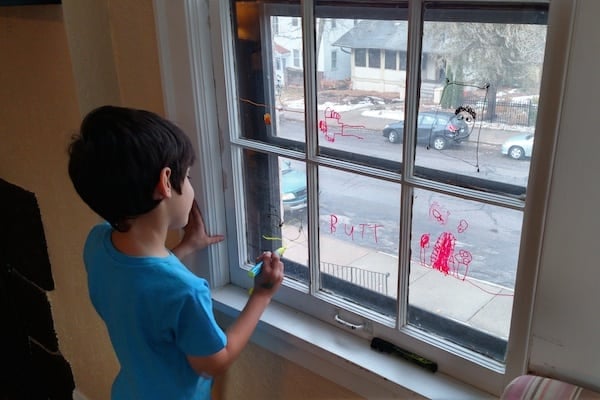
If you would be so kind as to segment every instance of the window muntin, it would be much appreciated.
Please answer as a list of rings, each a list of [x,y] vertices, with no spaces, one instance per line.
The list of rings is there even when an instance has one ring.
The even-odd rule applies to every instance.
[[[362,8],[359,1],[315,2],[313,29],[324,54],[340,37],[333,39],[325,27],[319,36],[320,21],[336,18],[338,30],[348,22],[348,31],[373,22],[379,28],[390,25],[406,44],[393,50],[398,52],[398,69],[395,72],[402,74],[391,103],[377,104],[378,98],[385,93],[393,78],[383,78],[379,86],[371,86],[371,110],[383,115],[388,106],[398,112],[389,123],[403,121],[400,131],[402,143],[392,144],[384,139],[380,126],[346,122],[346,111],[340,112],[340,103],[329,102],[332,92],[345,89],[321,67],[324,64],[317,53],[307,58],[308,64],[291,79],[296,78],[294,98],[284,100],[292,80],[285,76],[277,89],[270,77],[273,69],[272,53],[278,44],[270,33],[269,19],[277,15],[280,34],[285,35],[283,20],[300,14],[300,4],[253,3],[260,10],[256,13],[255,25],[261,28],[256,47],[262,49],[258,58],[263,66],[259,74],[260,86],[247,73],[252,66],[238,58],[236,82],[254,83],[243,98],[240,90],[240,108],[255,102],[252,109],[241,113],[241,128],[233,131],[234,153],[241,147],[244,156],[242,163],[247,190],[256,190],[252,202],[245,202],[246,261],[250,264],[258,251],[280,247],[272,242],[279,240],[291,249],[285,255],[287,284],[293,290],[323,301],[323,319],[328,319],[332,314],[326,310],[329,303],[334,309],[343,309],[369,321],[377,332],[379,323],[389,335],[389,326],[395,327],[400,343],[405,326],[422,331],[423,335],[463,346],[465,352],[473,351],[501,363],[504,361],[508,337],[504,335],[510,325],[510,304],[499,323],[505,327],[502,332],[491,332],[484,325],[455,318],[460,315],[461,305],[440,312],[425,308],[418,300],[428,292],[417,285],[419,267],[438,274],[442,282],[456,268],[456,277],[452,279],[467,286],[470,278],[483,273],[483,283],[476,283],[487,290],[500,284],[485,276],[485,271],[496,273],[488,259],[499,258],[507,269],[498,293],[504,302],[512,303],[529,163],[509,159],[481,158],[492,167],[510,169],[519,165],[526,172],[518,179],[503,179],[476,170],[459,153],[457,162],[468,166],[444,166],[450,149],[435,150],[430,142],[419,142],[419,121],[432,120],[432,126],[447,125],[449,119],[442,115],[451,89],[459,87],[475,94],[474,106],[489,103],[489,88],[479,80],[459,81],[446,79],[454,66],[449,57],[441,59],[426,42],[441,39],[458,40],[449,29],[435,37],[433,24],[470,24],[484,28],[509,24],[513,28],[533,26],[532,32],[543,40],[546,6],[536,2],[530,9],[507,7],[496,3],[455,2],[465,6],[458,13],[449,3],[425,2],[420,56],[410,58],[406,3],[380,3]],[[324,263],[347,266],[346,270],[377,272],[377,263],[347,265],[330,259],[347,255],[342,246],[331,248],[323,245],[332,235],[332,215],[339,221],[349,221],[331,203],[355,219],[369,220],[374,210],[386,214],[384,226],[396,226],[389,255],[398,258],[388,264],[394,290],[383,293],[368,288],[375,287],[343,278]],[[295,163],[305,173],[307,206],[291,216],[286,216],[281,197],[281,176],[279,171],[283,158]],[[345,62],[350,73],[350,92],[356,96],[361,83],[356,71],[369,72],[371,77],[386,71],[385,64],[372,69],[369,48],[359,42],[345,61],[340,57],[337,64],[342,69]],[[360,186],[348,185],[348,191],[335,190],[335,184],[328,184],[328,175],[351,177],[348,181],[356,183],[364,179],[393,189],[384,195],[368,188],[351,190]],[[446,210],[454,217],[464,212],[473,214],[470,218],[462,218],[448,229],[437,232],[419,225],[432,218],[439,224]],[[467,221],[469,229],[485,232],[477,236],[486,242],[479,253],[469,249],[472,243],[460,243],[461,220]],[[294,133],[281,122],[294,100],[296,121],[299,127]],[[419,91],[411,90],[407,83],[408,70],[420,70]],[[377,200],[387,204],[371,207],[369,212],[357,205],[366,198],[377,196]],[[360,225],[363,238],[369,222],[347,223],[345,233]],[[446,261],[440,264],[429,252],[444,250]],[[439,83],[429,95],[433,103],[427,105],[424,94],[428,91],[430,81]],[[475,295],[465,290],[456,300],[469,303]],[[366,141],[367,133],[379,136],[379,143]],[[301,28],[297,50],[305,52]],[[433,216],[421,212],[432,209],[442,214]],[[423,351],[436,340],[424,340]],[[348,43],[337,43],[343,53]],[[314,90],[302,84],[314,82]],[[314,106],[315,112],[306,112],[306,107]],[[314,93],[314,99],[304,97],[306,93]],[[369,246],[356,245],[360,252]],[[265,110],[271,110],[268,124]],[[303,249],[296,255],[291,248]],[[244,123],[245,119],[254,121],[254,125]],[[339,129],[332,135],[331,125]],[[421,92],[419,103],[414,93]],[[268,99],[263,103],[251,99]],[[345,129],[353,124],[355,131]],[[412,122],[404,116],[413,115]]]

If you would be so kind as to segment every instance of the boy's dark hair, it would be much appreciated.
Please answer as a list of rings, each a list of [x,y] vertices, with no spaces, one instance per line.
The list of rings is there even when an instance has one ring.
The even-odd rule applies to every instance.
[[[152,210],[160,201],[153,198],[154,191],[158,183],[161,170],[166,167],[171,168],[170,183],[175,191],[181,195],[181,186],[188,168],[193,164],[195,156],[191,141],[176,125],[152,112],[113,106],[102,106],[90,112],[82,122],[79,133],[73,137],[69,147],[69,175],[78,194],[91,209],[106,220],[118,231],[125,232],[130,228],[130,220]]]

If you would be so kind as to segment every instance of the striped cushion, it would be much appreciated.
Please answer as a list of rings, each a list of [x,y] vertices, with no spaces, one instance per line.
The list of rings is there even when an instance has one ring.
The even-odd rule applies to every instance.
[[[578,386],[564,382],[559,380],[532,375],[524,375],[514,379],[505,389],[501,398],[503,400],[573,400],[582,399],[581,394],[582,388]]]

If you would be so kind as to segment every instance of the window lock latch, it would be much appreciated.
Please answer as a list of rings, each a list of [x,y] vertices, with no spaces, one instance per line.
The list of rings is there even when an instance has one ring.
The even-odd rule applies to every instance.
[[[334,318],[336,322],[344,326],[353,330],[357,330],[364,329],[366,325],[365,323],[355,324],[348,321],[347,321],[341,317],[340,317],[339,313],[337,314],[336,314]]]

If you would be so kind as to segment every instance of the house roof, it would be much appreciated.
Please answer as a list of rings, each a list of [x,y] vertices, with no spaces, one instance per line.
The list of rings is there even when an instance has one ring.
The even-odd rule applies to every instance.
[[[277,53],[282,54],[286,54],[290,53],[290,50],[276,43],[274,43],[274,51]]]
[[[393,50],[406,50],[407,44],[407,21],[391,20],[386,21],[378,20],[362,20],[336,41],[332,45],[340,47]],[[423,46],[423,52],[430,52],[433,46],[424,39]]]

